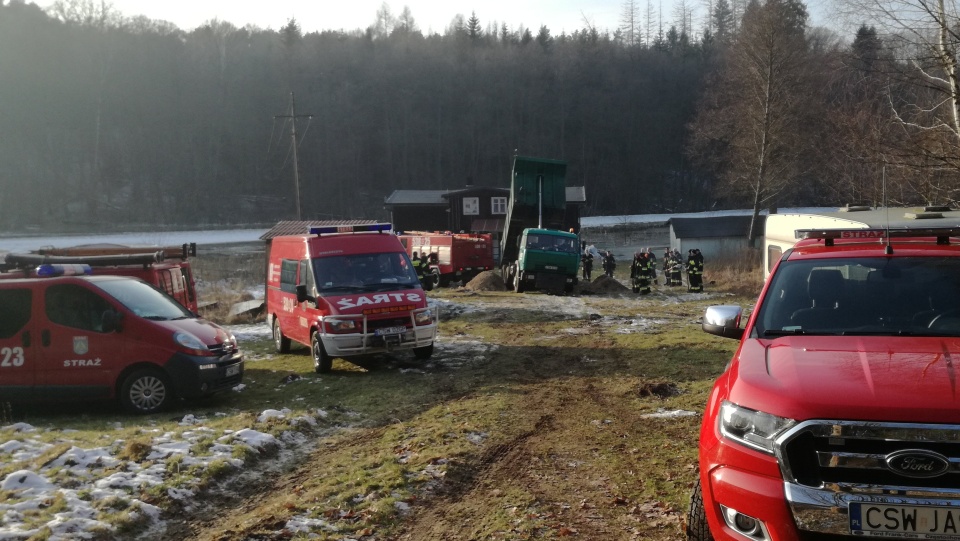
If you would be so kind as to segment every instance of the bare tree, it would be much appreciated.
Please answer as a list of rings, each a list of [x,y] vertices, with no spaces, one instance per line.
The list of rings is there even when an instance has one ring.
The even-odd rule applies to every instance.
[[[693,34],[692,22],[694,10],[692,3],[688,0],[674,0],[674,25],[679,33],[690,38]]]
[[[640,29],[641,25],[639,0],[623,0],[622,7],[620,25],[625,44],[631,47],[641,43],[641,34]]]
[[[374,23],[370,29],[375,38],[384,38],[390,35],[397,21],[393,15],[390,6],[385,1],[377,11]]]
[[[766,0],[762,3],[752,3],[744,17],[741,29],[716,80],[708,90],[693,126],[692,156],[706,156],[729,192],[750,196],[753,215],[749,236],[751,243],[758,234],[757,222],[760,210],[777,202],[783,193],[794,187],[804,168],[802,158],[805,144],[801,130],[807,123],[805,98],[809,92],[805,35],[806,12],[799,0]]]
[[[103,30],[109,27],[116,27],[120,21],[120,14],[114,9],[112,4],[103,0],[98,1],[90,0],[58,0],[48,9],[52,15],[63,22],[77,24],[82,26],[93,27]]]
[[[397,19],[394,29],[395,32],[400,32],[403,34],[413,34],[420,31],[412,14],[411,9],[405,5],[400,15]]]
[[[958,44],[960,40],[960,14],[957,2],[952,0],[848,0],[839,5],[840,10],[874,24],[892,47],[902,69],[896,74],[900,80],[909,82],[916,87],[911,100],[890,99],[890,106],[896,120],[905,130],[915,135],[916,151],[923,163],[929,160],[960,171],[960,76],[958,72]]]

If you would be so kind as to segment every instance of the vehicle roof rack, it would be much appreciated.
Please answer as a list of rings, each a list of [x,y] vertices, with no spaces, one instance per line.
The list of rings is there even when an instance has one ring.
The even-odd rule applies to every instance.
[[[936,237],[938,246],[950,244],[950,237],[960,237],[960,227],[946,227],[942,228],[901,228],[879,229],[801,229],[795,230],[795,238],[800,239],[823,239],[826,246],[833,246],[836,239],[869,240],[873,239],[878,240],[894,238],[915,237]]]

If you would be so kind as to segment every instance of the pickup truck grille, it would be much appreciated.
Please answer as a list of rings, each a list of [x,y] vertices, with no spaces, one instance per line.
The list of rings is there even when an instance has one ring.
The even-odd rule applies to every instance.
[[[872,487],[951,488],[960,487],[960,425],[941,425],[890,423],[869,423],[845,421],[809,421],[797,426],[780,444],[778,453],[785,480],[809,487],[821,487],[825,485],[858,485],[864,488]],[[903,464],[904,460],[897,461],[897,455],[905,455],[909,466],[898,469],[896,464]]]

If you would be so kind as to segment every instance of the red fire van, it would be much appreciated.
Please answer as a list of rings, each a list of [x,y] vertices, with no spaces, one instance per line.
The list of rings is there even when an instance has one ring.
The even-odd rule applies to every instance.
[[[139,279],[116,276],[91,276],[87,265],[40,265],[31,277],[0,280],[0,400],[17,401],[68,399],[117,399],[127,410],[137,413],[155,413],[171,403],[176,397],[196,398],[234,387],[242,381],[243,357],[233,336],[223,328],[199,318],[159,290]]]
[[[292,341],[311,347],[315,371],[322,373],[331,371],[333,358],[411,349],[417,359],[427,359],[432,355],[438,322],[438,309],[430,306],[407,253],[389,224],[356,224],[352,225],[311,227],[309,234],[281,236],[268,239],[266,290],[267,322],[272,328],[277,352],[288,352]]]

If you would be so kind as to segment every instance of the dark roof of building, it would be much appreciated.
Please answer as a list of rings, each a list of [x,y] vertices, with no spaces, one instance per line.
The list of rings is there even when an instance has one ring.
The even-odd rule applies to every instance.
[[[668,220],[668,224],[677,238],[706,238],[729,237],[746,237],[749,233],[751,215],[743,216],[722,216],[698,218],[679,218],[675,217]],[[762,236],[766,216],[762,215],[759,218],[759,229],[756,234]]]
[[[260,240],[268,240],[278,236],[297,235],[304,235],[309,233],[309,228],[315,226],[357,225],[379,223],[378,221],[366,219],[357,219],[355,220],[325,220],[303,221],[282,221],[278,223],[264,234],[260,236]]]
[[[432,205],[445,206],[449,204],[448,197],[452,194],[457,194],[474,191],[498,191],[503,192],[505,196],[509,196],[509,188],[503,188],[474,186],[468,188],[453,190],[395,190],[383,200],[386,206],[409,205]],[[581,186],[565,187],[566,202],[578,204],[586,202],[585,188]]]
[[[441,205],[446,206],[448,203],[445,197],[451,190],[394,190],[384,201],[385,205]]]

